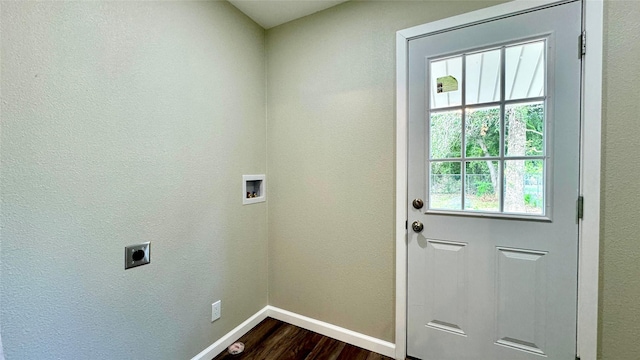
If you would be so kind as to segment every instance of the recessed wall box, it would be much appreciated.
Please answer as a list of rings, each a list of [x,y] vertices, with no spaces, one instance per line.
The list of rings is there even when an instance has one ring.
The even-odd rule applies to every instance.
[[[260,202],[264,202],[266,199],[266,186],[265,175],[264,174],[260,175],[243,175],[243,190],[242,194],[243,198],[243,204],[251,204]]]

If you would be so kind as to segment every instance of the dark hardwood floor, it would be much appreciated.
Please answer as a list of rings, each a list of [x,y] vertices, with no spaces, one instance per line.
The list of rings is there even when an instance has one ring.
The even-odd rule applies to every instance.
[[[341,342],[301,328],[271,318],[267,318],[238,340],[245,344],[245,349],[243,353],[238,355],[230,355],[226,350],[212,360],[250,360],[373,360],[392,360],[391,358]]]

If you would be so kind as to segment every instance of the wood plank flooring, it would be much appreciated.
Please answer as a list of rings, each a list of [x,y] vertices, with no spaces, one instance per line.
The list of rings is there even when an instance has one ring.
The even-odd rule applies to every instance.
[[[268,317],[238,340],[245,344],[245,349],[243,353],[238,355],[230,355],[226,350],[212,360],[324,360],[393,360],[390,358],[310,331]]]

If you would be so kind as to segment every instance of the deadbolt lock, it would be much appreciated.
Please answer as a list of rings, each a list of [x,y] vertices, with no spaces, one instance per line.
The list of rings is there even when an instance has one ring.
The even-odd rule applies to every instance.
[[[421,209],[424,205],[424,203],[422,199],[417,198],[413,200],[412,204],[415,209]]]
[[[423,230],[424,226],[423,225],[420,221],[414,221],[412,224],[412,230],[413,228],[414,232],[419,233]]]

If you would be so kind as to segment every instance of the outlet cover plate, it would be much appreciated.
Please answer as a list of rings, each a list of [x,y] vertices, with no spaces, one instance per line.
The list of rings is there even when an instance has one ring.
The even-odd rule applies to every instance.
[[[212,304],[212,317],[211,321],[213,322],[221,317],[221,300],[218,300]]]
[[[143,265],[150,263],[150,242],[140,244],[127,246],[125,248],[125,270],[131,268]]]

